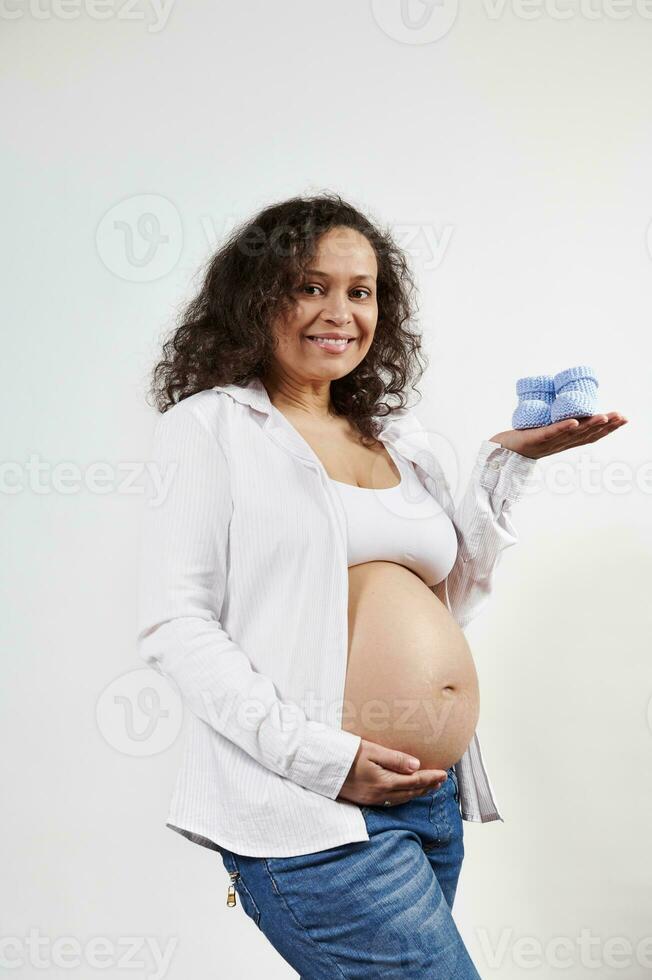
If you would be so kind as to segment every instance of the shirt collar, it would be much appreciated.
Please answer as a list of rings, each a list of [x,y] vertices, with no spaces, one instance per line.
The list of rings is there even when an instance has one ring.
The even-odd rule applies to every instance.
[[[248,405],[258,411],[269,413],[271,404],[268,393],[259,378],[255,377],[245,385],[228,384],[224,385],[215,385],[213,390],[224,392],[240,403]]]
[[[224,392],[240,403],[247,405],[266,416],[264,428],[270,427],[275,434],[292,452],[304,459],[314,463],[316,456],[312,450],[283,414],[273,406],[266,389],[260,378],[255,377],[244,385],[229,384],[213,386],[214,390]],[[375,416],[380,426],[378,437],[379,441],[392,445],[404,456],[413,461],[424,447],[423,439],[425,435],[422,425],[409,408],[396,408],[384,416]]]

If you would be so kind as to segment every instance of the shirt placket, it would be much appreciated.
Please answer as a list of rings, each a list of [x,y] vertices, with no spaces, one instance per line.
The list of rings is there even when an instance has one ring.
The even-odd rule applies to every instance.
[[[273,442],[315,473],[320,482],[329,510],[331,523],[334,528],[338,551],[338,566],[340,570],[338,578],[339,607],[338,616],[338,648],[340,673],[337,694],[338,711],[341,717],[346,679],[346,669],[348,658],[348,560],[346,519],[343,507],[335,490],[331,485],[324,466],[308,444],[291,424],[279,413],[281,418],[276,420],[271,410],[262,428]]]

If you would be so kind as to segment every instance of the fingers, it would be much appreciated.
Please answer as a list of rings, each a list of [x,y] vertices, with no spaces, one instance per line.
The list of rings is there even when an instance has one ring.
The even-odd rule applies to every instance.
[[[531,430],[533,435],[531,448],[537,450],[537,458],[555,453],[570,445],[569,441],[575,434],[579,427],[577,420],[565,420],[559,423],[553,423],[544,427],[536,427]]]
[[[617,412],[593,416],[586,419],[582,419],[577,427],[569,433],[569,443],[567,448],[591,443],[596,441],[622,425],[626,424],[627,420]]]
[[[390,772],[411,774],[419,770],[420,760],[402,751],[387,748],[381,744],[362,739],[361,745],[363,754],[366,761],[371,762]]]
[[[547,442],[545,455],[551,454],[596,441],[629,421],[617,412],[611,412],[584,418],[577,420],[577,424],[555,435]]]
[[[414,798],[424,796],[437,789],[447,780],[448,776],[447,772],[443,770],[422,770],[410,777],[399,777],[394,779],[382,790],[383,799],[379,801],[381,805],[387,800],[394,806]]]
[[[386,786],[384,791],[393,792],[403,792],[426,791],[435,783],[443,781],[447,778],[447,772],[443,770],[421,770],[410,776],[400,776],[396,775],[387,781]]]
[[[441,787],[448,777],[447,771],[443,769],[413,769],[410,763],[413,757],[406,753],[396,750],[388,749],[384,746],[363,739],[361,743],[363,747],[361,765],[372,768],[366,772],[367,791],[378,797],[367,805],[382,805],[387,801],[393,806],[427,794]],[[357,794],[350,797],[354,800],[358,799]],[[375,784],[374,789],[369,783]]]
[[[624,417],[616,415],[618,413],[611,413],[611,416],[606,424],[597,427],[595,433],[586,441],[590,442],[594,442],[628,422]]]
[[[385,768],[400,773],[412,773],[418,770],[420,765],[420,760],[403,752],[396,750],[385,749],[384,747],[378,746],[383,751],[379,754],[377,751],[373,760],[377,762]]]
[[[426,787],[417,791],[411,792],[405,792],[397,793],[390,791],[386,793],[380,805],[384,804],[385,800],[389,801],[391,806],[399,805],[408,802],[413,799],[421,798],[430,794],[431,792],[439,790],[448,777],[446,777],[430,784]]]
[[[576,445],[580,445],[586,440],[587,434],[591,434],[604,419],[604,415],[572,421],[577,421],[576,425],[565,428],[550,440],[546,448],[550,454],[562,451]]]

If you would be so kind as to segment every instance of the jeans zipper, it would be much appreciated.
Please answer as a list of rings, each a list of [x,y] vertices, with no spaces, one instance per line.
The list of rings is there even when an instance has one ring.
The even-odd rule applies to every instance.
[[[232,882],[229,884],[227,896],[227,907],[234,907],[236,904],[236,900],[235,881],[240,877],[240,873],[238,871],[228,872]]]

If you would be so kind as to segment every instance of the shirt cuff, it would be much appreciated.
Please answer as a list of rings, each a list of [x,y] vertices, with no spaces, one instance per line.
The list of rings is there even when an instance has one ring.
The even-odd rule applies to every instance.
[[[501,498],[516,501],[522,497],[529,484],[530,479],[536,467],[537,459],[524,456],[490,440],[482,440],[476,460],[476,474],[481,486],[493,493],[496,492]]]
[[[301,785],[331,799],[336,798],[350,770],[361,743],[361,736],[344,730],[325,725],[316,731],[311,731],[303,741],[294,761],[290,778]]]

